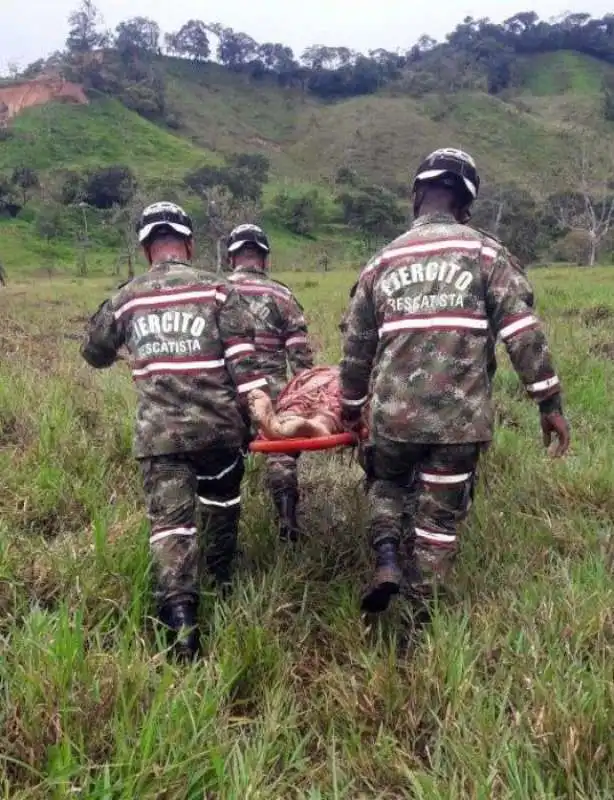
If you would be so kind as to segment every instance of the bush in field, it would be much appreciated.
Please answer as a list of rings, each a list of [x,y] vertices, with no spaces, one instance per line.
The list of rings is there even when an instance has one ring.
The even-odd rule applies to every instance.
[[[12,184],[21,191],[24,205],[27,203],[29,191],[40,186],[40,181],[38,173],[32,168],[25,166],[19,166],[14,169],[11,179]]]
[[[275,217],[277,222],[295,234],[302,236],[308,236],[314,233],[323,219],[325,213],[319,192],[316,189],[298,194],[293,194],[285,190],[277,194],[273,200],[272,207],[272,213]]]
[[[393,193],[381,186],[362,184],[357,188],[344,191],[338,196],[338,201],[343,211],[343,218],[345,223],[356,230],[374,247],[377,242],[391,239],[400,234],[406,222],[406,215],[397,198]]]
[[[59,204],[49,202],[41,206],[36,216],[35,223],[36,234],[48,243],[52,240],[63,236],[66,232],[65,218],[66,210]]]
[[[259,154],[242,153],[227,156],[225,166],[216,166],[206,165],[187,174],[184,179],[185,183],[192,191],[201,196],[209,190],[216,188],[228,191],[236,201],[261,202],[263,189],[268,180],[269,175],[270,163],[266,157]]]
[[[117,205],[124,206],[130,202],[137,188],[137,183],[133,172],[129,167],[118,165],[92,171],[87,173],[69,172],[65,179],[60,192],[62,200],[65,204],[74,204],[82,202],[99,209],[110,209]]]
[[[91,173],[86,181],[84,199],[88,204],[101,209],[109,209],[116,205],[122,206],[127,204],[133,196],[136,189],[136,179],[132,170],[128,167],[119,165],[97,170]]]

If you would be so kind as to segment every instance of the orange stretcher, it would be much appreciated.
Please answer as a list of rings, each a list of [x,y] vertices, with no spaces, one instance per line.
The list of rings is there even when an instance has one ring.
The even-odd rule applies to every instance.
[[[305,438],[293,438],[273,440],[263,439],[257,439],[251,442],[249,448],[251,452],[262,453],[293,453],[305,451],[313,451],[326,450],[340,447],[357,445],[362,437],[352,433],[340,433],[321,437]]]

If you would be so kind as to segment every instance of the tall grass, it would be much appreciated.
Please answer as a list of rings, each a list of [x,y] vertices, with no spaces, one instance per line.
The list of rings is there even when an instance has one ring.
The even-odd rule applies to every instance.
[[[75,334],[111,286],[110,280],[25,282],[0,291],[0,785],[6,798],[267,798],[370,798],[576,798],[580,800],[614,797],[614,695],[612,666],[614,655],[614,481],[612,333],[614,274],[605,270],[544,270],[535,275],[536,288],[565,387],[574,436],[573,451],[565,461],[550,462],[540,446],[537,416],[502,359],[497,384],[498,433],[484,464],[477,501],[463,535],[463,550],[452,585],[453,599],[436,606],[430,627],[418,630],[402,600],[378,621],[366,625],[359,615],[359,594],[370,573],[360,472],[348,456],[316,454],[302,460],[304,542],[290,549],[277,542],[258,460],[251,460],[245,481],[240,560],[231,595],[225,602],[204,593],[200,610],[206,656],[190,669],[168,664],[151,623],[149,559],[138,472],[130,454],[133,399],[129,376],[123,368],[95,374],[79,361]],[[340,272],[322,276],[288,274],[307,310],[323,364],[338,357],[337,323],[354,274]]]

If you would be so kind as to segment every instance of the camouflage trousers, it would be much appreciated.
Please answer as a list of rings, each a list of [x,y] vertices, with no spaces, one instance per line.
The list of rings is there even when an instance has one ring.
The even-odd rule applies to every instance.
[[[274,500],[279,500],[284,494],[298,493],[298,454],[294,455],[282,453],[267,455],[265,474],[265,483],[267,488]]]
[[[367,490],[369,505],[369,530],[372,546],[376,547],[380,541],[391,540],[398,542],[406,570],[417,567],[426,583],[445,580],[459,550],[457,527],[466,517],[470,508],[477,480],[477,466],[484,445],[477,443],[457,445],[424,445],[377,439],[363,449],[361,460],[367,476]]]
[[[215,448],[203,452],[176,454],[140,460],[149,519],[151,527],[150,543],[156,576],[155,595],[159,608],[170,602],[188,602],[198,600],[201,580],[209,573],[220,582],[229,581],[231,564],[236,551],[241,495],[241,483],[245,470],[243,455],[238,449]]]

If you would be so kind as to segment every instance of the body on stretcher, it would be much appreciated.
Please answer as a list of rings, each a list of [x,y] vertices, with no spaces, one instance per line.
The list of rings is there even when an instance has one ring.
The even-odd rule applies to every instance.
[[[315,367],[303,371],[292,379],[279,396],[274,407],[269,397],[262,392],[253,392],[250,398],[250,410],[260,429],[259,436],[250,444],[250,451],[267,453],[278,452],[291,453],[306,450],[321,450],[344,446],[352,446],[358,443],[360,436],[344,431],[341,421],[341,403],[338,367]]]

